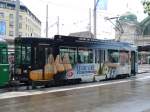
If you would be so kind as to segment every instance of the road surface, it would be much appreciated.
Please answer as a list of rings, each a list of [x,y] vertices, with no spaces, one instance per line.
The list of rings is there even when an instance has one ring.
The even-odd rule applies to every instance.
[[[104,82],[99,82],[95,83],[85,84],[69,86],[57,87],[45,89],[36,90],[24,91],[11,92],[1,93],[0,96],[0,112],[150,112],[150,73],[142,73],[144,74],[140,74],[137,76],[132,78],[120,80],[116,80]]]

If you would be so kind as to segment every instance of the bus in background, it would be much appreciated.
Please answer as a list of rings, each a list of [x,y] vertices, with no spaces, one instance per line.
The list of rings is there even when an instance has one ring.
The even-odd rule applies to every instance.
[[[45,38],[16,38],[15,41],[15,79],[16,79],[22,82],[25,82],[30,85],[34,85],[36,83],[44,83],[46,84],[52,81],[52,82],[56,83],[63,82],[76,82],[84,81],[82,82],[96,81],[115,78],[120,77],[135,75],[137,72],[137,51],[136,47],[128,43],[112,41],[108,40],[102,40],[89,38],[77,37],[69,36],[55,35],[53,39]]]
[[[0,39],[0,87],[5,86],[8,84],[9,84],[10,78],[9,66],[8,59],[8,49],[7,44],[4,40]]]

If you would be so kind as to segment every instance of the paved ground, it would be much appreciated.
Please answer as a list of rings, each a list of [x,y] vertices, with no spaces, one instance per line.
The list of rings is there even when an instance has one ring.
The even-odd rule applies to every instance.
[[[138,65],[138,71],[139,73],[146,72],[150,72],[150,65],[148,64],[144,64],[142,65]]]
[[[143,73],[145,74],[140,74],[136,77],[130,78],[132,79],[117,80],[99,83],[85,84],[80,85],[68,86],[63,87],[37,90],[31,91],[15,92],[11,92],[0,94],[0,112],[54,112],[150,112],[150,73]],[[17,97],[20,96],[22,97]]]

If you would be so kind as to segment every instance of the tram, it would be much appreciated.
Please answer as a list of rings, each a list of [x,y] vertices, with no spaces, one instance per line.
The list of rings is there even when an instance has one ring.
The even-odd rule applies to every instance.
[[[0,39],[0,87],[5,86],[8,84],[9,84],[10,77],[9,73],[10,75],[9,70],[8,55],[8,51],[7,44],[4,40]]]
[[[89,38],[77,37],[69,36],[55,35],[53,39],[45,38],[17,38],[15,40],[15,79],[20,80],[18,81],[25,82],[31,84],[34,82],[42,82],[42,83],[51,81],[56,82],[65,82],[69,81],[72,82],[76,81],[78,82],[83,81],[81,82],[97,81],[101,80],[127,76],[136,75],[137,71],[137,49],[135,46],[128,43],[120,42],[109,40],[102,40]]]

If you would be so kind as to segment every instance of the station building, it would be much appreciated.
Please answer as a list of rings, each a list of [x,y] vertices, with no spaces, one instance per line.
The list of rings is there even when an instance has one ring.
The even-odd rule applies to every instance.
[[[116,36],[116,40],[123,41],[124,41],[135,44],[138,48],[139,52],[139,57],[138,55],[139,61],[139,63],[144,64],[150,64],[150,16],[148,16],[141,21],[139,23],[137,20],[137,16],[134,14],[130,12],[127,12],[125,13],[119,17],[118,22],[119,20],[119,24],[117,21],[116,23],[116,27],[117,25],[118,29],[116,29],[115,36]]]

